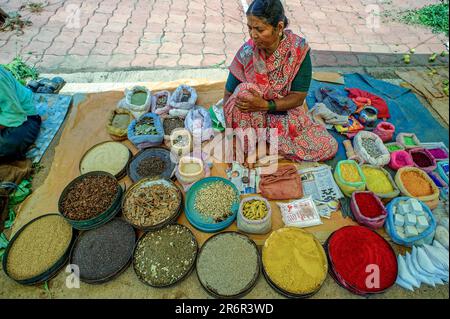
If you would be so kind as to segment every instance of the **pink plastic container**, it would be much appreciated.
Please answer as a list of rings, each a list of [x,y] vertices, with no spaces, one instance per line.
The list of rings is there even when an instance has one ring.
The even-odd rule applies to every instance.
[[[391,159],[389,165],[393,170],[398,170],[403,167],[415,167],[415,164],[410,154],[406,151],[399,150],[401,151],[396,151],[391,153]]]
[[[395,126],[392,124],[388,122],[380,122],[376,127],[373,132],[374,133],[379,136],[384,143],[388,142],[392,140],[395,132]]]

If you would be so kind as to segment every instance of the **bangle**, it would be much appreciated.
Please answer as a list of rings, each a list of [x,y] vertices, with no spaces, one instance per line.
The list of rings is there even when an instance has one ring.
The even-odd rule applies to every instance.
[[[269,103],[268,106],[270,112],[275,112],[277,108],[276,104],[274,100],[269,100],[268,103]]]

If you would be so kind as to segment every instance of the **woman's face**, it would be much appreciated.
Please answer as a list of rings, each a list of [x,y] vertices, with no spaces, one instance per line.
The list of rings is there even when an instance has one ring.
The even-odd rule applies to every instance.
[[[280,22],[280,25],[276,28],[257,17],[250,15],[247,18],[247,23],[251,39],[253,40],[258,49],[272,49],[278,42],[280,38],[279,33],[283,29],[282,22]]]

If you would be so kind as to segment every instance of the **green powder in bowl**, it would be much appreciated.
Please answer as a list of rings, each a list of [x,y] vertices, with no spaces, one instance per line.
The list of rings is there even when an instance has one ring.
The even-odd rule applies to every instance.
[[[147,93],[145,92],[137,92],[133,94],[131,98],[131,104],[139,106],[141,106],[145,104],[147,100]]]
[[[411,146],[417,145],[416,144],[414,140],[414,138],[410,137],[404,137],[404,141],[406,145]]]

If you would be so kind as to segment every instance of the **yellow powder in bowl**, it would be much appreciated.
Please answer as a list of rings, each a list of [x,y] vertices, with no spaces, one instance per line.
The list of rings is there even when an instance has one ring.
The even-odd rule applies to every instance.
[[[367,188],[371,191],[375,193],[381,194],[385,194],[392,193],[394,189],[389,179],[382,170],[373,167],[363,166],[362,170],[366,178]]]
[[[362,182],[362,179],[357,168],[354,164],[343,163],[340,167],[342,176],[345,181],[354,183],[358,182]]]
[[[432,195],[434,192],[433,188],[429,181],[426,180],[420,173],[413,171],[405,171],[400,177],[400,178],[406,189],[413,197],[417,197],[428,196]]]
[[[328,266],[327,260],[324,249],[314,236],[301,229],[289,227],[280,229],[272,233],[270,237],[266,240],[262,253],[262,257],[263,265],[267,275],[276,286],[289,293],[302,295],[313,293],[319,289],[327,276]]]

